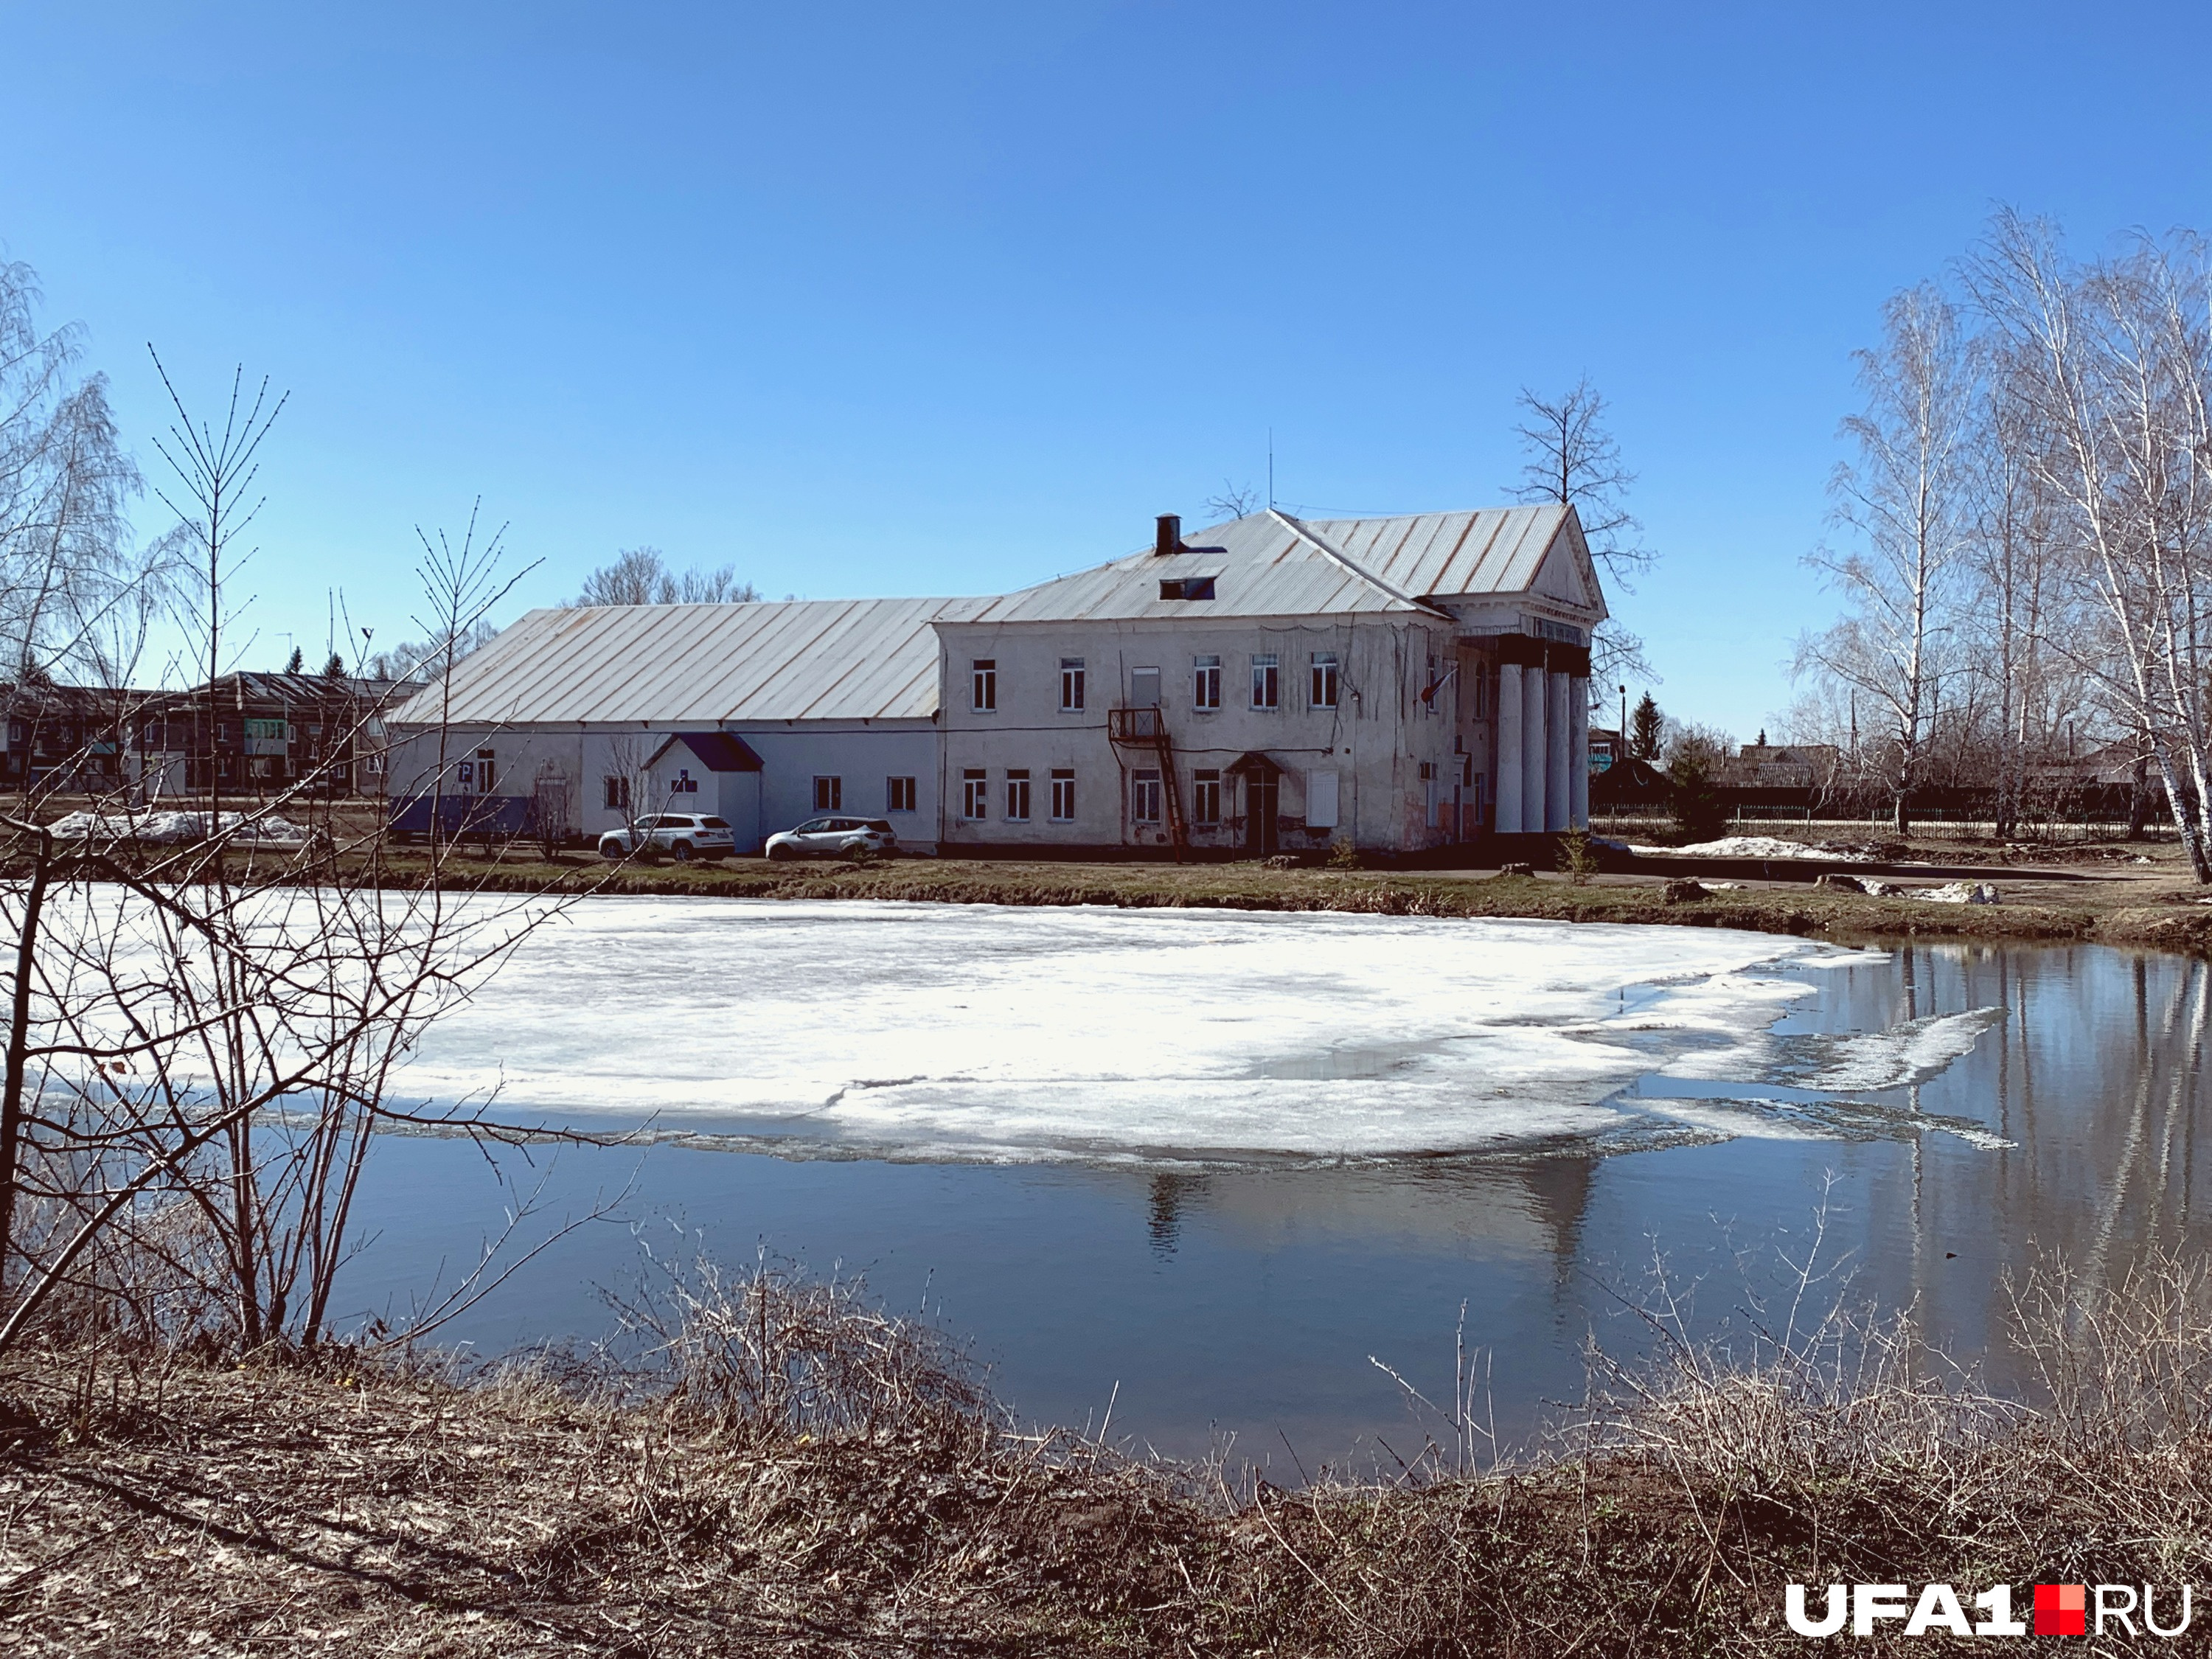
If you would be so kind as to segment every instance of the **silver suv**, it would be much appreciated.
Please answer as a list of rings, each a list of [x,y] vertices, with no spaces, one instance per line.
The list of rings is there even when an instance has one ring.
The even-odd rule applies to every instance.
[[[881,856],[890,856],[896,849],[896,836],[888,821],[839,816],[817,817],[768,838],[764,852],[770,860],[787,860],[802,857],[841,857],[864,850]]]
[[[697,858],[719,860],[734,853],[734,836],[728,821],[718,816],[664,813],[641,817],[635,822],[635,836],[628,829],[608,831],[599,839],[599,850],[605,858],[618,860],[629,857],[643,842],[680,862]]]

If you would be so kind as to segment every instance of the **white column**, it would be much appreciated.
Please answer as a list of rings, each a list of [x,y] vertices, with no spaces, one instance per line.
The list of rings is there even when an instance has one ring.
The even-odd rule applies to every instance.
[[[1521,832],[1522,809],[1522,678],[1519,665],[1507,664],[1500,666],[1496,715],[1496,780],[1493,829],[1499,835],[1515,835]]]
[[[1540,665],[1522,667],[1522,824],[1523,833],[1541,833],[1547,817],[1546,798],[1549,767],[1547,755],[1547,701],[1543,668]]]
[[[1545,830],[1556,834],[1569,828],[1571,808],[1571,755],[1572,746],[1569,676],[1560,672],[1549,672],[1546,676],[1547,700],[1547,802]]]
[[[1571,738],[1570,758],[1571,814],[1569,828],[1587,830],[1589,823],[1589,745],[1588,742],[1589,682],[1586,678],[1571,678],[1569,693]]]

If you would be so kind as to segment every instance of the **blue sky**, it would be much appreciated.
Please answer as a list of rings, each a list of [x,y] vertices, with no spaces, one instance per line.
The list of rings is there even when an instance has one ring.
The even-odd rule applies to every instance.
[[[678,563],[732,564],[773,596],[987,592],[1104,560],[1143,544],[1155,512],[1195,514],[1225,477],[1261,483],[1272,426],[1280,500],[1317,514],[1488,505],[1516,471],[1514,393],[1591,378],[1609,399],[1659,568],[1616,608],[1650,642],[1664,707],[1748,735],[1787,701],[1790,641],[1832,608],[1798,559],[1820,538],[1851,364],[1887,293],[1942,270],[2001,201],[2059,217],[2085,247],[2134,227],[2211,226],[2212,106],[2203,94],[2212,9],[2185,5],[1514,6],[1032,3],[1028,5],[161,7],[0,1],[8,70],[0,248],[41,271],[52,319],[82,319],[143,464],[162,411],[144,343],[206,404],[240,362],[292,394],[264,466],[252,665],[278,665],[294,639],[320,656],[330,587],[384,640],[411,630],[414,526],[459,526],[478,494],[520,556],[544,561],[510,609],[560,599],[619,546],[652,542]]]

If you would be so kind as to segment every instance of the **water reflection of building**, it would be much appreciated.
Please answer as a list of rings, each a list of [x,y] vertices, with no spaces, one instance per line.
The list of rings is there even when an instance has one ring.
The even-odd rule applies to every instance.
[[[1244,1249],[1336,1242],[1450,1252],[1488,1253],[1498,1249],[1569,1262],[1576,1256],[1583,1218],[1600,1160],[1587,1153],[1408,1162],[1312,1168],[1243,1168],[1158,1171],[1147,1176],[1146,1226],[1155,1253],[1174,1255],[1187,1228],[1200,1224],[1215,1230]]]

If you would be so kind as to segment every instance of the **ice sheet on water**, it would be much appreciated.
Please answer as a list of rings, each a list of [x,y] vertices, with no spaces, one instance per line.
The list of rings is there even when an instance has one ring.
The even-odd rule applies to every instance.
[[[1899,1089],[1928,1082],[1972,1051],[1982,1035],[2007,1018],[2002,1007],[1984,1007],[1952,1014],[1925,1016],[1871,1032],[1778,1034],[1756,1030],[1746,1031],[1727,1048],[1672,1058],[1656,1070],[1664,1076],[1741,1082],[1761,1081],[1821,1093],[1864,1093]]]
[[[605,898],[580,905],[530,942],[467,1008],[431,1029],[403,1081],[407,1091],[448,1100],[499,1084],[499,1115],[514,1121],[659,1115],[664,1123],[712,1121],[820,1148],[985,1158],[1278,1154],[1334,1158],[1465,1152],[1568,1137],[1605,1138],[1644,1118],[1644,1103],[1612,1098],[1644,1073],[1733,1054],[1812,988],[1789,967],[1844,954],[1816,943],[1717,930],[1304,914]]]

